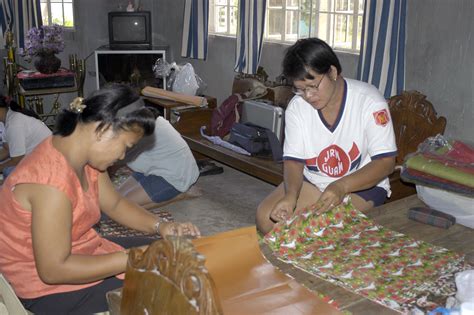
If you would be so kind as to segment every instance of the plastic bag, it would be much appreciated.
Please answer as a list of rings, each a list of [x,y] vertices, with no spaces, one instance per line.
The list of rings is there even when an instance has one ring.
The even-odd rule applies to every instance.
[[[176,66],[176,63],[174,63],[170,64],[161,58],[158,58],[155,63],[152,69],[155,76],[155,78],[164,78],[169,76],[172,68]]]
[[[173,85],[173,91],[179,93],[187,95],[195,95],[199,87],[193,67],[190,63],[186,63],[176,74],[175,79]]]
[[[178,65],[174,62],[170,64],[161,58],[158,58],[153,67],[153,71],[156,78],[167,78],[166,89],[179,93],[187,95],[202,95],[207,86],[205,82],[194,72],[193,66],[189,63],[182,65]]]
[[[455,279],[456,284],[457,288],[456,298],[462,303],[467,302],[474,302],[474,270],[467,270],[456,274]]]

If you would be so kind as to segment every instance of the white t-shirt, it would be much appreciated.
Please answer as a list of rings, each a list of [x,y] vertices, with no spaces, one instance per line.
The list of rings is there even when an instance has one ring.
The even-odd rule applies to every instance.
[[[341,108],[336,121],[332,127],[325,121],[320,111],[316,110],[300,96],[295,96],[289,104],[285,112],[285,129],[284,160],[295,160],[305,163],[304,176],[322,191],[332,182],[359,169],[375,159],[388,156],[395,156],[397,151],[394,133],[387,102],[375,87],[363,82],[349,79],[345,79],[345,90]],[[390,196],[390,185],[387,177],[376,185],[385,189]]]
[[[51,130],[41,121],[37,119],[15,111],[9,109],[7,112],[5,122],[5,129],[3,135],[4,141],[8,143],[10,157],[15,157],[29,154],[34,148],[46,138],[52,134]]]
[[[156,121],[154,134],[143,138],[132,150],[127,156],[127,160],[132,161],[127,163],[128,167],[137,172],[142,173],[147,176],[150,175],[161,176],[178,190],[182,192],[188,190],[191,185],[195,183],[199,176],[199,170],[193,155],[188,145],[181,136],[169,122],[162,117],[158,117]]]

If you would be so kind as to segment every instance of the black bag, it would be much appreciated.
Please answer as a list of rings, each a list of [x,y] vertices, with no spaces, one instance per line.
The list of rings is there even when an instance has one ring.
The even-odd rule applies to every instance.
[[[231,127],[229,142],[239,146],[249,152],[252,156],[265,157],[272,157],[274,161],[281,162],[283,153],[281,144],[275,134],[271,130],[248,123],[236,123]]]

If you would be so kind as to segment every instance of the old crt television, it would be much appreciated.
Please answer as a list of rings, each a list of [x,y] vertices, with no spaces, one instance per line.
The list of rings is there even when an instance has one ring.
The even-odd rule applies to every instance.
[[[151,49],[152,46],[151,17],[150,11],[125,12],[121,11],[117,12],[109,12],[108,16],[109,36],[109,45],[110,49],[124,49],[128,50],[133,49]]]

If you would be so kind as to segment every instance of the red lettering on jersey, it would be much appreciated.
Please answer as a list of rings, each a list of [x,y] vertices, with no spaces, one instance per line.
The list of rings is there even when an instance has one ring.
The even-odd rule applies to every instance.
[[[322,150],[318,157],[318,167],[320,171],[331,177],[340,177],[346,174],[349,170],[350,162],[348,155],[338,145],[332,145]]]
[[[382,109],[373,113],[373,116],[377,125],[384,126],[386,126],[389,122],[390,120],[388,112],[386,109]]]

